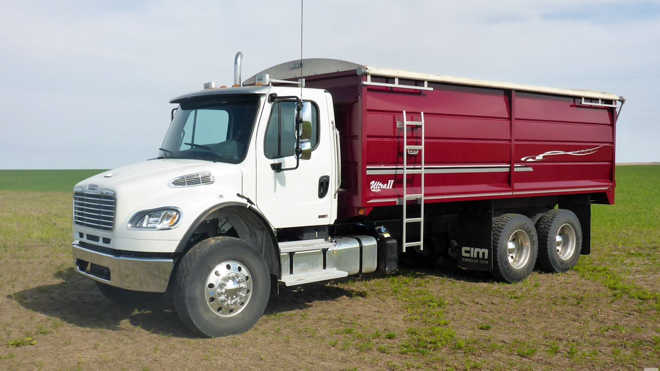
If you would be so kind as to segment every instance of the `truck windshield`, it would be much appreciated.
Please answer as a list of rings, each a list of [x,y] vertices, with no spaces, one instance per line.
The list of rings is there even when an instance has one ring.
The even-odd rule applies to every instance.
[[[259,96],[235,96],[233,97],[222,97],[209,100],[182,103],[173,120],[159,149],[161,158],[176,158],[197,159],[233,163],[240,163],[245,157],[254,125],[258,104]]]

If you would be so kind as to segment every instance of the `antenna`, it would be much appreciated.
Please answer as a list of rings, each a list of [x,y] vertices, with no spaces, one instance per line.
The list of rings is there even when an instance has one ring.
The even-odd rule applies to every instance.
[[[300,88],[300,98],[302,101],[303,87],[304,83],[303,76],[303,12],[304,0],[301,0],[300,15],[300,70],[300,78],[299,82]]]

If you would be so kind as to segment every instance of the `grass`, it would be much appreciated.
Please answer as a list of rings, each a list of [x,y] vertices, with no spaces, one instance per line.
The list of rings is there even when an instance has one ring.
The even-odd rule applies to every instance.
[[[394,276],[368,276],[280,291],[280,295],[272,297],[266,315],[248,333],[217,339],[193,339],[170,308],[155,305],[137,308],[117,308],[100,296],[92,282],[73,273],[70,249],[71,233],[71,189],[78,180],[99,171],[0,171],[0,341],[0,369],[52,368],[59,369],[85,369],[98,368],[143,369],[229,367],[257,368],[352,369],[640,369],[660,366],[660,166],[628,166],[617,168],[617,205],[593,205],[592,254],[581,258],[576,270],[560,275],[533,273],[526,281],[512,285],[498,283],[483,274],[437,269],[405,270]]]
[[[105,170],[0,170],[0,190],[28,191],[39,192],[72,192],[74,185],[80,181],[93,175],[100,173]]]

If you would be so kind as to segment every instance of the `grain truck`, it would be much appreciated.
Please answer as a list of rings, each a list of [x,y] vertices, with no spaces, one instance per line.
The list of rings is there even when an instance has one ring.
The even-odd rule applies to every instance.
[[[234,83],[229,87],[207,82],[202,90],[174,98],[171,121],[156,158],[101,173],[76,184],[73,193],[73,254],[77,273],[96,281],[101,293],[117,301],[129,292],[168,293],[182,322],[199,335],[212,337],[246,331],[261,317],[275,287],[300,285],[362,274],[394,274],[401,259],[418,257],[426,261],[444,259],[463,269],[490,272],[497,281],[514,282],[523,280],[535,269],[560,273],[573,268],[581,254],[590,254],[591,204],[613,204],[615,195],[615,124],[625,99],[620,96],[596,91],[560,89],[384,69],[333,59],[305,59],[283,63],[241,80],[242,53],[235,57]]]

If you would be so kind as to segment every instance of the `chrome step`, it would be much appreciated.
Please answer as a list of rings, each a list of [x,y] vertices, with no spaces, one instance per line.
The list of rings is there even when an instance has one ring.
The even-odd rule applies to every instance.
[[[287,286],[291,286],[298,285],[315,282],[324,281],[346,277],[348,276],[348,272],[343,271],[335,269],[326,269],[324,270],[297,274],[285,276],[279,281],[283,282]]]
[[[328,249],[335,246],[335,244],[331,242],[327,241],[323,239],[310,239],[312,240],[307,240],[284,242],[278,243],[281,253],[300,252],[317,250]]]

